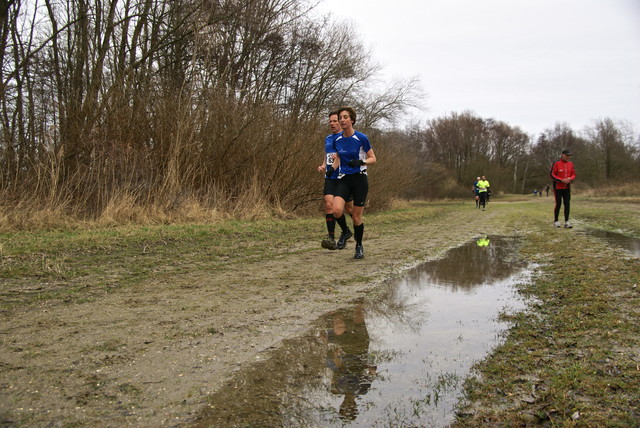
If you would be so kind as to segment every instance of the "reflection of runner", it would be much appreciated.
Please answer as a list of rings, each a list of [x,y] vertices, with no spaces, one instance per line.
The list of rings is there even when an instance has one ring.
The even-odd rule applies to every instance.
[[[486,236],[477,240],[476,242],[479,247],[484,247],[489,246],[490,241],[487,236]]]
[[[351,310],[344,310],[338,311],[328,320],[330,324],[329,328],[324,332],[323,337],[328,345],[326,362],[327,366],[332,372],[331,393],[338,395],[345,395],[339,411],[340,418],[344,420],[355,420],[358,414],[356,397],[367,393],[376,372],[376,367],[368,364],[369,337],[365,322],[362,304],[358,304]]]

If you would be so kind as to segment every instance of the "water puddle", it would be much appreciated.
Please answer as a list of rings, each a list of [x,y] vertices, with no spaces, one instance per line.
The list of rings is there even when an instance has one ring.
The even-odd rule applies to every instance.
[[[450,251],[444,259],[426,263],[416,267],[403,277],[388,283],[381,299],[359,302],[321,317],[306,336],[286,341],[281,347],[264,354],[261,361],[240,372],[210,400],[210,407],[198,416],[197,426],[262,427],[272,426],[285,427],[444,427],[453,421],[455,405],[460,397],[463,382],[474,362],[483,358],[498,344],[507,325],[498,320],[499,311],[513,312],[523,310],[525,305],[516,293],[514,284],[528,280],[529,269],[517,259],[517,240],[500,237],[484,237]]]
[[[587,229],[585,233],[596,238],[602,240],[611,245],[621,248],[636,257],[640,257],[640,239],[614,232],[595,229]]]

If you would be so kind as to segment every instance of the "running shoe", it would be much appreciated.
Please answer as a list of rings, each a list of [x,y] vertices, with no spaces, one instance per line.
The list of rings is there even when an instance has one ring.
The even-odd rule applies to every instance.
[[[554,224],[554,226],[558,228],[561,227],[561,223],[559,221],[555,221]]]
[[[331,250],[336,250],[337,248],[336,242],[335,239],[330,236],[327,236],[326,238],[322,240],[321,244],[322,248],[325,248]]]
[[[344,249],[346,246],[347,240],[351,238],[353,236],[351,231],[348,228],[346,232],[342,232],[338,241],[337,242],[337,249]]]
[[[364,252],[362,244],[356,244],[354,258],[357,259],[363,259],[364,257]]]
[[[564,227],[565,228],[572,228],[572,226],[569,222],[565,222]]]

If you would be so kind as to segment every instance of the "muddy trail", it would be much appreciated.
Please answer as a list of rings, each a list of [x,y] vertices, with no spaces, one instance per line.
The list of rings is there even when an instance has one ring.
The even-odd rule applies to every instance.
[[[0,316],[0,426],[99,426],[196,426],[205,409],[215,408],[225,396],[221,389],[239,372],[253,366],[286,341],[307,333],[312,322],[328,312],[380,295],[384,281],[397,277],[421,262],[438,259],[448,251],[483,235],[517,237],[525,241],[530,233],[574,233],[580,230],[579,224],[573,231],[553,230],[547,221],[549,201],[532,202],[492,202],[486,212],[475,211],[470,203],[425,204],[404,210],[365,217],[365,260],[353,260],[353,241],[342,251],[330,251],[320,248],[323,223],[304,236],[275,244],[267,237],[259,245],[266,248],[267,256],[234,259],[233,248],[212,260],[211,269],[189,269],[190,257],[183,256],[180,274],[163,272],[162,265],[146,281],[113,289],[93,286],[93,278],[70,299],[46,298],[48,283],[3,277],[1,292],[12,304],[3,306]],[[64,281],[58,281],[54,287],[64,287]]]
[[[307,334],[285,341],[276,349],[260,356],[250,368],[239,371],[232,380],[210,397],[210,405],[198,417],[197,427],[226,426],[369,427],[427,426],[433,428],[449,426],[455,417],[455,407],[461,395],[463,382],[474,362],[483,358],[496,346],[506,328],[498,315],[526,309],[525,301],[519,298],[514,284],[527,281],[531,269],[517,260],[518,239],[484,236],[448,251],[443,258],[423,263],[380,286],[383,292],[374,299],[366,298],[325,314],[313,323]]]

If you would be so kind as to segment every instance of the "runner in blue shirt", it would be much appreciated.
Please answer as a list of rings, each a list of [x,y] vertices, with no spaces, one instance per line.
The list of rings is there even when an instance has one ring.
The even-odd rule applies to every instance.
[[[333,214],[333,203],[335,191],[338,183],[338,169],[334,169],[334,164],[337,154],[335,150],[334,141],[341,133],[341,128],[338,119],[338,111],[333,111],[329,113],[329,126],[332,133],[325,137],[325,154],[323,164],[318,167],[318,171],[325,174],[324,187],[325,217],[328,234],[326,238],[322,240],[321,246],[330,250],[336,250],[337,246],[335,238],[335,220]],[[351,214],[353,203],[348,200],[345,206],[347,213]],[[348,228],[342,232],[348,232]]]
[[[480,208],[479,197],[479,189],[477,185],[477,184],[481,179],[481,177],[477,177],[475,182],[473,184],[472,188],[474,195],[475,202],[476,204],[476,208]]]
[[[374,152],[366,135],[353,129],[356,122],[356,113],[352,107],[343,107],[339,111],[339,120],[342,132],[334,142],[335,150],[338,155],[336,162],[339,166],[339,182],[334,196],[333,213],[336,221],[342,229],[347,231],[342,233],[337,244],[338,249],[345,249],[347,240],[352,236],[348,228],[343,214],[346,201],[353,197],[353,207],[352,216],[356,246],[354,258],[359,259],[365,258],[362,242],[364,229],[363,218],[363,213],[368,191],[367,167],[376,163],[376,158]]]

